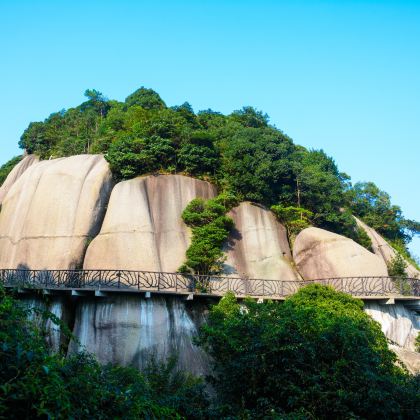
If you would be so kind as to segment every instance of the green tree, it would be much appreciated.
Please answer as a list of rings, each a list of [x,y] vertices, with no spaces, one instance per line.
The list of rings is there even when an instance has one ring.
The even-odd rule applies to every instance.
[[[128,108],[135,105],[140,106],[145,109],[153,110],[167,108],[164,102],[158,94],[154,90],[145,88],[146,87],[141,87],[125,99],[125,103]]]
[[[196,198],[190,202],[183,212],[182,217],[185,223],[192,228],[192,237],[191,244],[186,252],[187,259],[178,271],[185,273],[190,272],[197,274],[217,274],[221,272],[224,259],[224,255],[222,248],[234,224],[232,219],[225,214],[237,203],[236,197],[228,194],[222,194],[214,198],[206,201],[200,198]],[[204,289],[207,285],[198,285]]]
[[[187,140],[183,141],[177,155],[179,167],[189,174],[198,176],[203,174],[214,175],[219,167],[220,159],[219,154],[214,145],[214,140],[211,135],[204,131],[194,131]]]
[[[310,226],[311,222],[310,221],[314,214],[310,211],[300,207],[296,207],[292,206],[284,207],[280,205],[276,205],[271,207],[271,209],[274,213],[278,219],[286,228],[289,240],[292,246],[295,236],[302,230]]]
[[[387,348],[387,341],[378,324],[363,311],[363,302],[329,287],[314,284],[304,288],[281,304],[277,302],[257,303],[251,299],[239,304],[231,293],[211,309],[208,322],[201,330],[198,342],[209,354],[215,363],[211,381],[217,392],[218,400],[224,411],[240,418],[283,418],[287,415],[298,418],[416,418],[420,413],[420,402],[415,380],[395,365],[396,355]]]

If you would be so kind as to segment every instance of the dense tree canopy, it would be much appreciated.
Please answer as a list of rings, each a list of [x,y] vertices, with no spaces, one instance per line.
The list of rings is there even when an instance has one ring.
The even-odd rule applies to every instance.
[[[89,89],[84,93],[88,100],[77,107],[51,114],[44,122],[32,122],[21,136],[20,145],[30,153],[36,153],[43,159],[83,153],[105,153],[116,179],[126,179],[148,173],[183,173],[207,179],[219,186],[221,191],[232,193],[242,200],[250,200],[269,206],[293,207],[302,208],[312,213],[309,223],[348,236],[365,245],[369,245],[366,237],[356,226],[352,213],[360,217],[388,239],[399,244],[406,254],[406,245],[414,234],[420,234],[420,223],[403,218],[400,207],[391,204],[389,196],[371,183],[356,184],[353,188],[348,176],[339,171],[334,161],[321,150],[309,150],[294,144],[290,138],[269,123],[267,114],[247,106],[226,116],[210,109],[196,113],[187,102],[179,106],[168,107],[155,91],[142,87],[126,98],[125,102],[109,100],[96,89]]]
[[[363,311],[363,302],[325,286],[310,285],[286,300],[283,304],[276,302],[259,303],[249,300],[239,304],[233,294],[228,294],[210,312],[209,322],[202,328],[199,342],[211,356],[214,362],[214,372],[212,382],[216,390],[223,415],[227,416],[241,413],[239,418],[336,418],[340,419],[361,418],[371,419],[386,418],[417,418],[420,414],[420,403],[417,382],[395,365],[396,357],[388,348],[386,339],[378,324]]]

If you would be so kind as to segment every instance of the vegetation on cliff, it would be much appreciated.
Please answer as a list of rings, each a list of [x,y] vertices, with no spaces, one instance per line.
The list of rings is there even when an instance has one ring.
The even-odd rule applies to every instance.
[[[144,371],[128,367],[102,366],[88,353],[75,354],[65,357],[64,353],[53,354],[46,343],[48,332],[43,321],[47,318],[58,323],[58,319],[48,312],[33,311],[0,289],[0,418],[49,418],[100,419],[114,418],[181,419],[272,419],[383,418],[416,419],[420,414],[419,377],[413,377],[395,364],[396,356],[387,347],[387,343],[379,325],[363,312],[361,301],[325,286],[313,285],[302,289],[283,303],[246,301],[240,305],[232,294],[227,295],[211,309],[208,322],[202,327],[197,343],[207,351],[213,361],[213,375],[208,379],[213,388],[212,399],[206,393],[203,380],[176,369],[174,357],[162,364],[152,361]]]
[[[348,176],[339,171],[334,161],[321,150],[309,150],[294,144],[290,138],[275,127],[269,124],[269,116],[251,107],[245,107],[228,115],[223,115],[210,109],[195,113],[189,103],[169,108],[156,92],[150,89],[140,88],[121,102],[109,100],[96,90],[86,90],[87,101],[77,107],[51,114],[44,122],[32,122],[21,136],[20,147],[45,159],[84,153],[105,153],[116,179],[127,179],[139,175],[158,172],[171,173],[182,173],[210,180],[219,186],[220,190],[237,196],[239,200],[250,200],[270,207],[274,205],[284,208],[302,208],[305,212],[307,222],[354,239],[363,245],[369,247],[369,241],[357,227],[351,213],[357,215],[389,240],[399,244],[407,251],[406,245],[414,234],[420,234],[420,223],[404,218],[399,207],[391,204],[389,196],[371,183],[357,184],[353,187]],[[294,222],[293,231],[298,226]]]
[[[419,385],[418,378],[411,377],[395,364],[397,356],[387,348],[387,341],[378,324],[363,311],[363,302],[326,286],[312,285],[302,289],[283,303],[273,302],[258,303],[250,299],[239,304],[233,294],[228,294],[211,310],[208,323],[201,330],[199,342],[211,356],[214,363],[214,373],[210,380],[217,392],[221,410],[220,417],[263,418],[415,418],[420,415]]]
[[[217,274],[221,272],[224,259],[224,254],[222,250],[222,246],[228,238],[230,231],[233,226],[233,220],[225,214],[238,203],[236,197],[226,194],[219,194],[221,195],[207,201],[200,198],[192,200],[183,212],[182,217],[185,223],[192,228],[192,237],[191,244],[186,252],[186,261],[179,269],[180,272],[186,273],[190,272],[198,274]]]
[[[101,366],[92,355],[85,353],[76,354],[66,357],[64,353],[52,353],[46,342],[47,333],[45,321],[47,318],[65,328],[53,314],[28,308],[0,289],[0,418],[30,419],[34,418],[101,419],[115,418],[136,419],[140,418],[157,419],[203,418],[208,405],[204,392],[203,381],[186,373],[176,371],[174,358],[163,364],[158,364],[152,360],[146,370],[142,372],[130,367],[108,366]]]

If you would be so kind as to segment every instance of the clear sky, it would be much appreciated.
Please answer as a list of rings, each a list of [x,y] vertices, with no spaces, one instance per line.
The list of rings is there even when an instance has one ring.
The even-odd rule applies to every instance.
[[[226,113],[246,105],[252,105],[269,113],[272,122],[299,143],[309,148],[322,148],[335,159],[340,169],[352,176],[353,181],[371,180],[391,194],[393,201],[402,207],[406,217],[420,219],[419,169],[420,143],[420,1],[302,1],[235,0],[158,1],[0,0],[0,164],[18,153],[17,141],[30,121],[42,120],[54,111],[78,105],[86,88],[96,88],[110,98],[122,100],[140,86],[154,88],[170,106],[189,101],[196,110],[211,108]],[[412,243],[412,250],[420,256],[420,238]]]

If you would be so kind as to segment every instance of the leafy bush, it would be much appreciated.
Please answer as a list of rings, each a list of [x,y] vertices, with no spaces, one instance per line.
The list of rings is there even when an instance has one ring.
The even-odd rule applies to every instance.
[[[214,368],[211,381],[217,392],[218,402],[225,414],[242,418],[284,418],[289,415],[293,418],[415,418],[420,414],[420,398],[415,380],[395,365],[396,355],[387,348],[387,341],[378,324],[363,311],[363,302],[343,293],[336,292],[332,288],[314,284],[304,288],[281,304],[274,302],[259,303],[249,300],[239,304],[231,292],[211,309],[208,323],[202,327],[198,342],[212,357]]]
[[[313,217],[313,213],[310,211],[300,207],[296,207],[292,206],[284,207],[281,205],[276,205],[271,207],[271,209],[274,213],[278,219],[286,228],[290,244],[293,245],[294,239],[299,232],[311,225],[310,219]]]
[[[225,215],[237,202],[236,198],[228,194],[222,194],[214,198],[206,201],[200,198],[192,200],[183,212],[182,217],[185,223],[192,228],[192,237],[191,244],[186,253],[187,258],[184,264],[180,267],[178,271],[187,273],[190,272],[197,274],[216,274],[221,272],[223,261],[224,261],[222,247],[228,237],[229,233],[233,226],[233,220]]]
[[[365,248],[370,251],[373,252],[372,242],[370,238],[364,229],[358,226],[357,229],[357,237],[356,241]]]
[[[175,367],[176,359],[171,359],[167,364],[160,364],[152,360],[144,373],[130,367],[101,366],[92,355],[85,353],[76,354],[66,357],[62,354],[52,354],[45,341],[46,332],[43,328],[44,322],[38,322],[31,316],[33,309],[26,308],[18,301],[0,289],[0,418],[56,418],[95,419],[121,418],[176,419],[183,418],[200,419],[205,418],[208,405],[202,381],[189,374],[177,371]],[[52,314],[43,311],[42,316],[58,321]]]
[[[405,260],[401,254],[397,253],[393,259],[388,263],[388,272],[389,276],[394,277],[407,277],[406,268],[407,268],[407,264]]]

